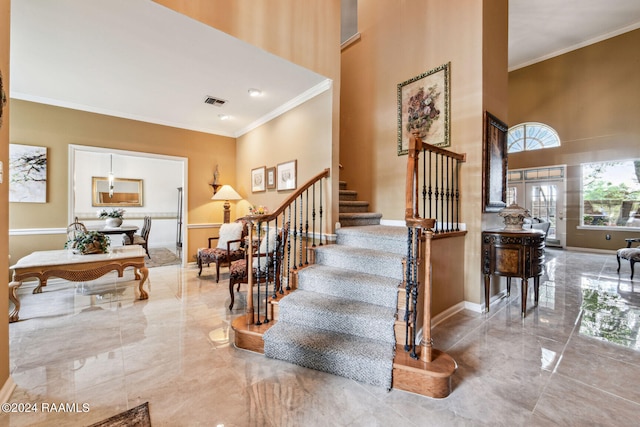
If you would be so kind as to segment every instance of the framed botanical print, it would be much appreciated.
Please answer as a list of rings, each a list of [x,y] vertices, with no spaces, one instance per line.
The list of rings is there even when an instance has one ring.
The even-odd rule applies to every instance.
[[[290,190],[295,189],[297,185],[296,182],[297,176],[297,160],[293,160],[288,162],[277,164],[277,191]]]
[[[483,212],[497,212],[506,207],[507,157],[507,134],[508,128],[506,124],[494,116],[490,113],[485,111],[485,122],[483,140],[483,181],[482,185],[483,197]]]
[[[266,170],[265,166],[255,168],[251,170],[251,186],[252,192],[261,192],[266,190],[265,182],[265,178]]]
[[[397,155],[407,154],[410,137],[414,131],[418,133],[422,141],[435,146],[446,147],[450,145],[449,135],[450,131],[450,62],[398,84],[397,91],[398,108],[397,117]]]
[[[276,167],[270,167],[266,169],[266,188],[269,189],[275,189],[276,187]]]

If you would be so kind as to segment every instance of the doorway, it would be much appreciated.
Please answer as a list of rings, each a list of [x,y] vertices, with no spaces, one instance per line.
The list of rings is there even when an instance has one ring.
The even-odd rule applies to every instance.
[[[564,247],[566,243],[565,198],[565,165],[542,168],[509,170],[508,177],[507,204],[515,203],[529,210],[531,216],[550,222],[550,227],[547,235],[546,246]]]

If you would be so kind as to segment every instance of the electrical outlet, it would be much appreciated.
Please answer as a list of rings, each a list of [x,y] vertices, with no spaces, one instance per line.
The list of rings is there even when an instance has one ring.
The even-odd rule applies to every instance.
[[[611,236],[610,234],[606,234],[605,238],[607,239],[605,240],[611,240]]]

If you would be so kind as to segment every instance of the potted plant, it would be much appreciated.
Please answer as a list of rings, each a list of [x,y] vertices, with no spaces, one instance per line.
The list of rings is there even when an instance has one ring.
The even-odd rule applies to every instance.
[[[84,254],[92,254],[107,253],[110,245],[110,238],[107,236],[96,231],[87,231],[89,232],[77,234],[75,238],[68,240],[65,244],[65,248],[70,249],[77,253]]]
[[[119,208],[117,209],[110,209],[112,210],[103,209],[98,212],[98,218],[107,220],[105,221],[107,227],[112,227],[116,228],[121,226],[123,221],[123,217],[126,210]]]

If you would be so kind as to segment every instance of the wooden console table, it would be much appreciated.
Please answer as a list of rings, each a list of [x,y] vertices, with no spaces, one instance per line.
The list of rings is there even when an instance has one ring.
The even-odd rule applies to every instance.
[[[16,306],[9,316],[9,322],[16,322],[19,318],[20,302],[15,291],[22,285],[22,281],[28,278],[39,278],[39,283],[32,293],[36,294],[42,292],[42,287],[46,286],[49,277],[56,277],[76,282],[94,280],[114,270],[118,272],[118,277],[122,277],[124,269],[130,267],[134,268],[135,279],[139,281],[139,300],[148,299],[148,293],[142,287],[148,276],[148,269],[145,265],[145,259],[146,253],[142,246],[136,245],[112,248],[109,253],[85,255],[76,254],[69,250],[38,251],[20,259],[16,264],[10,267],[13,272],[13,280],[9,285],[9,299]]]
[[[545,236],[543,231],[534,229],[518,230],[509,230],[499,229],[482,231],[482,248],[485,300],[485,310],[489,312],[490,292],[490,280],[493,273],[507,278],[507,295],[510,295],[511,277],[519,277],[522,281],[521,298],[522,302],[521,309],[522,318],[526,316],[526,306],[528,290],[528,281],[529,277],[534,277],[534,302],[537,307],[539,292],[539,282],[544,260]]]

